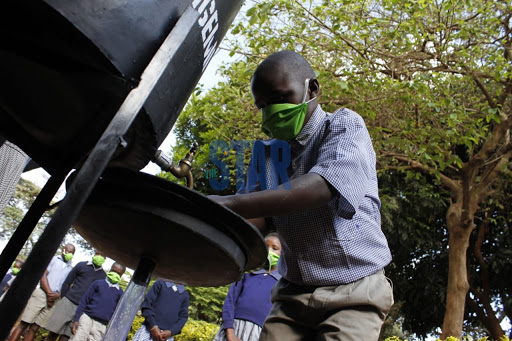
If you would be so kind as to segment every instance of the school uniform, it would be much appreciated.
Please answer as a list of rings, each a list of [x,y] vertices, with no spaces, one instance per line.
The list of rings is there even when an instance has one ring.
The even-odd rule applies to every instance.
[[[152,341],[150,333],[151,328],[156,326],[161,330],[171,330],[171,337],[166,341],[172,341],[174,336],[180,333],[188,318],[189,296],[183,285],[177,285],[170,281],[158,280],[157,279],[146,295],[141,308],[145,320],[143,324],[137,331],[132,340],[135,341]]]
[[[264,322],[272,306],[271,297],[271,291],[274,286],[281,277],[277,270],[268,273],[263,269],[244,274],[241,280],[236,282],[231,285],[224,303],[222,316],[223,324],[213,340],[214,341],[221,341],[226,340],[225,329],[233,328],[237,337],[244,341],[254,341],[258,340]]]
[[[81,300],[77,308],[73,322],[78,321],[79,325],[76,333],[69,341],[101,341],[105,333],[107,324],[110,320],[123,293],[123,291],[118,284],[113,284],[107,279],[95,281],[89,288]]]

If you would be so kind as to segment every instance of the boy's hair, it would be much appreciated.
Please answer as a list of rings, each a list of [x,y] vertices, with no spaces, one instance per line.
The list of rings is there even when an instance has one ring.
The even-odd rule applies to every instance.
[[[21,268],[23,266],[24,262],[24,261],[20,259],[16,259],[14,263],[17,265]]]
[[[122,264],[118,262],[114,262],[111,267],[110,271],[113,271],[114,266],[115,267],[120,267],[118,268],[123,271],[120,271],[123,273],[123,275],[126,270],[126,267]]]
[[[279,239],[279,234],[276,232],[270,232],[272,233],[268,233],[265,237],[265,239],[268,237],[277,237],[275,238]]]
[[[268,68],[272,69],[277,68],[283,71],[294,80],[302,82],[307,78],[312,79],[317,78],[309,62],[299,54],[293,51],[283,50],[269,55],[264,61],[259,64],[254,73],[254,76],[260,72],[265,72],[269,70]]]

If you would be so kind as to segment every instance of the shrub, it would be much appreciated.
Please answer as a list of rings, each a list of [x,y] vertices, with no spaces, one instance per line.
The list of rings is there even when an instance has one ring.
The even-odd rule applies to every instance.
[[[189,319],[182,330],[182,332],[173,339],[176,341],[211,341],[215,335],[219,327],[219,326],[215,324],[202,321],[193,320],[189,318]],[[134,335],[138,329],[142,324],[144,322],[144,318],[139,315],[135,317],[126,340],[131,341]]]

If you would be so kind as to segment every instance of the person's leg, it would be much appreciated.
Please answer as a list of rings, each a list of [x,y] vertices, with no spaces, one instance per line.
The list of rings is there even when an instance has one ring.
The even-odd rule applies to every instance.
[[[311,295],[310,288],[306,288],[305,293],[301,287],[294,285],[281,278],[272,290],[272,300],[274,303],[264,323],[259,340],[262,341],[309,341],[314,339],[314,330],[312,327],[315,323],[317,316],[308,314],[307,306]]]
[[[55,341],[59,335],[53,332],[49,332],[48,336],[46,337],[44,341]],[[62,341],[62,337],[61,340],[59,341]]]
[[[84,313],[85,314],[82,314],[79,320],[79,324],[77,329],[76,334],[71,337],[70,341],[88,341],[93,322],[93,321],[89,316]]]
[[[106,330],[106,325],[103,324],[97,321],[93,321],[93,322],[90,334],[90,341],[102,341],[104,335]]]
[[[77,307],[77,305],[70,301],[67,297],[64,297],[56,303],[50,319],[47,324],[42,326],[44,328],[49,332],[49,336],[44,341],[54,341],[60,336],[59,341],[68,341],[72,334],[71,329],[72,321],[74,317]]]
[[[28,330],[24,338],[23,337],[23,341],[33,341],[35,338],[37,332],[40,327],[38,324],[34,323],[32,323],[28,328]]]
[[[387,314],[393,303],[393,295],[391,285],[385,277],[382,271],[364,278],[356,282],[336,287],[328,287],[324,288],[324,295],[319,295],[317,301],[322,303],[325,312],[332,312],[318,326],[316,341],[358,341],[363,340],[374,341],[378,340],[381,327],[385,319]]]
[[[29,325],[30,324],[22,321],[20,321],[20,322],[13,330],[8,340],[11,341],[18,341],[25,330]]]

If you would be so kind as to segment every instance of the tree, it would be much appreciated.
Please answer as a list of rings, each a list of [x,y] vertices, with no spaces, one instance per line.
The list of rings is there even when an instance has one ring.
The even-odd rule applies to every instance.
[[[13,196],[4,210],[4,214],[0,218],[0,239],[4,240],[10,238],[41,190],[39,187],[30,181],[20,178]],[[19,257],[26,258],[30,252],[48,223],[51,219],[56,209],[53,201],[50,206],[44,213],[35,227],[20,253]],[[90,245],[78,234],[74,228],[70,228],[65,242],[70,242],[80,246],[87,250],[91,249]]]
[[[206,125],[209,132],[200,133],[206,140],[221,133],[231,136],[240,128],[240,118],[246,117],[243,127],[254,127],[258,120],[249,106],[248,83],[254,67],[269,53],[284,49],[293,49],[309,60],[316,71],[322,87],[320,102],[324,109],[331,112],[339,106],[347,106],[363,116],[373,138],[381,172],[390,171],[403,172],[412,178],[423,179],[436,187],[446,205],[442,238],[446,238],[448,244],[446,284],[446,303],[441,337],[461,337],[467,297],[470,289],[468,251],[474,232],[483,226],[486,217],[494,219],[491,208],[485,205],[501,198],[504,190],[500,179],[509,179],[512,151],[510,140],[512,78],[512,6],[508,1],[394,0],[361,2],[348,0],[324,1],[273,0],[255,3],[246,13],[248,20],[239,22],[233,31],[232,52],[246,57],[226,72],[230,81],[219,86],[215,96],[207,98],[215,114],[192,107],[187,108],[196,121]],[[492,338],[498,339],[503,333],[496,318],[489,318],[489,308],[483,300],[473,300],[473,309],[481,320],[485,319]],[[487,229],[487,239],[494,239],[489,233],[499,232],[504,227],[496,225],[496,231]],[[241,93],[235,95],[233,89],[242,89]],[[491,305],[492,314],[497,315]]]
[[[40,188],[30,181],[21,178],[17,184],[15,193],[5,208],[4,213],[0,219],[0,238],[5,239],[10,238],[39,193],[40,192]],[[37,241],[38,237],[42,232],[45,226],[51,218],[53,211],[46,211],[43,216],[37,224],[21,252],[19,257],[26,258]]]

